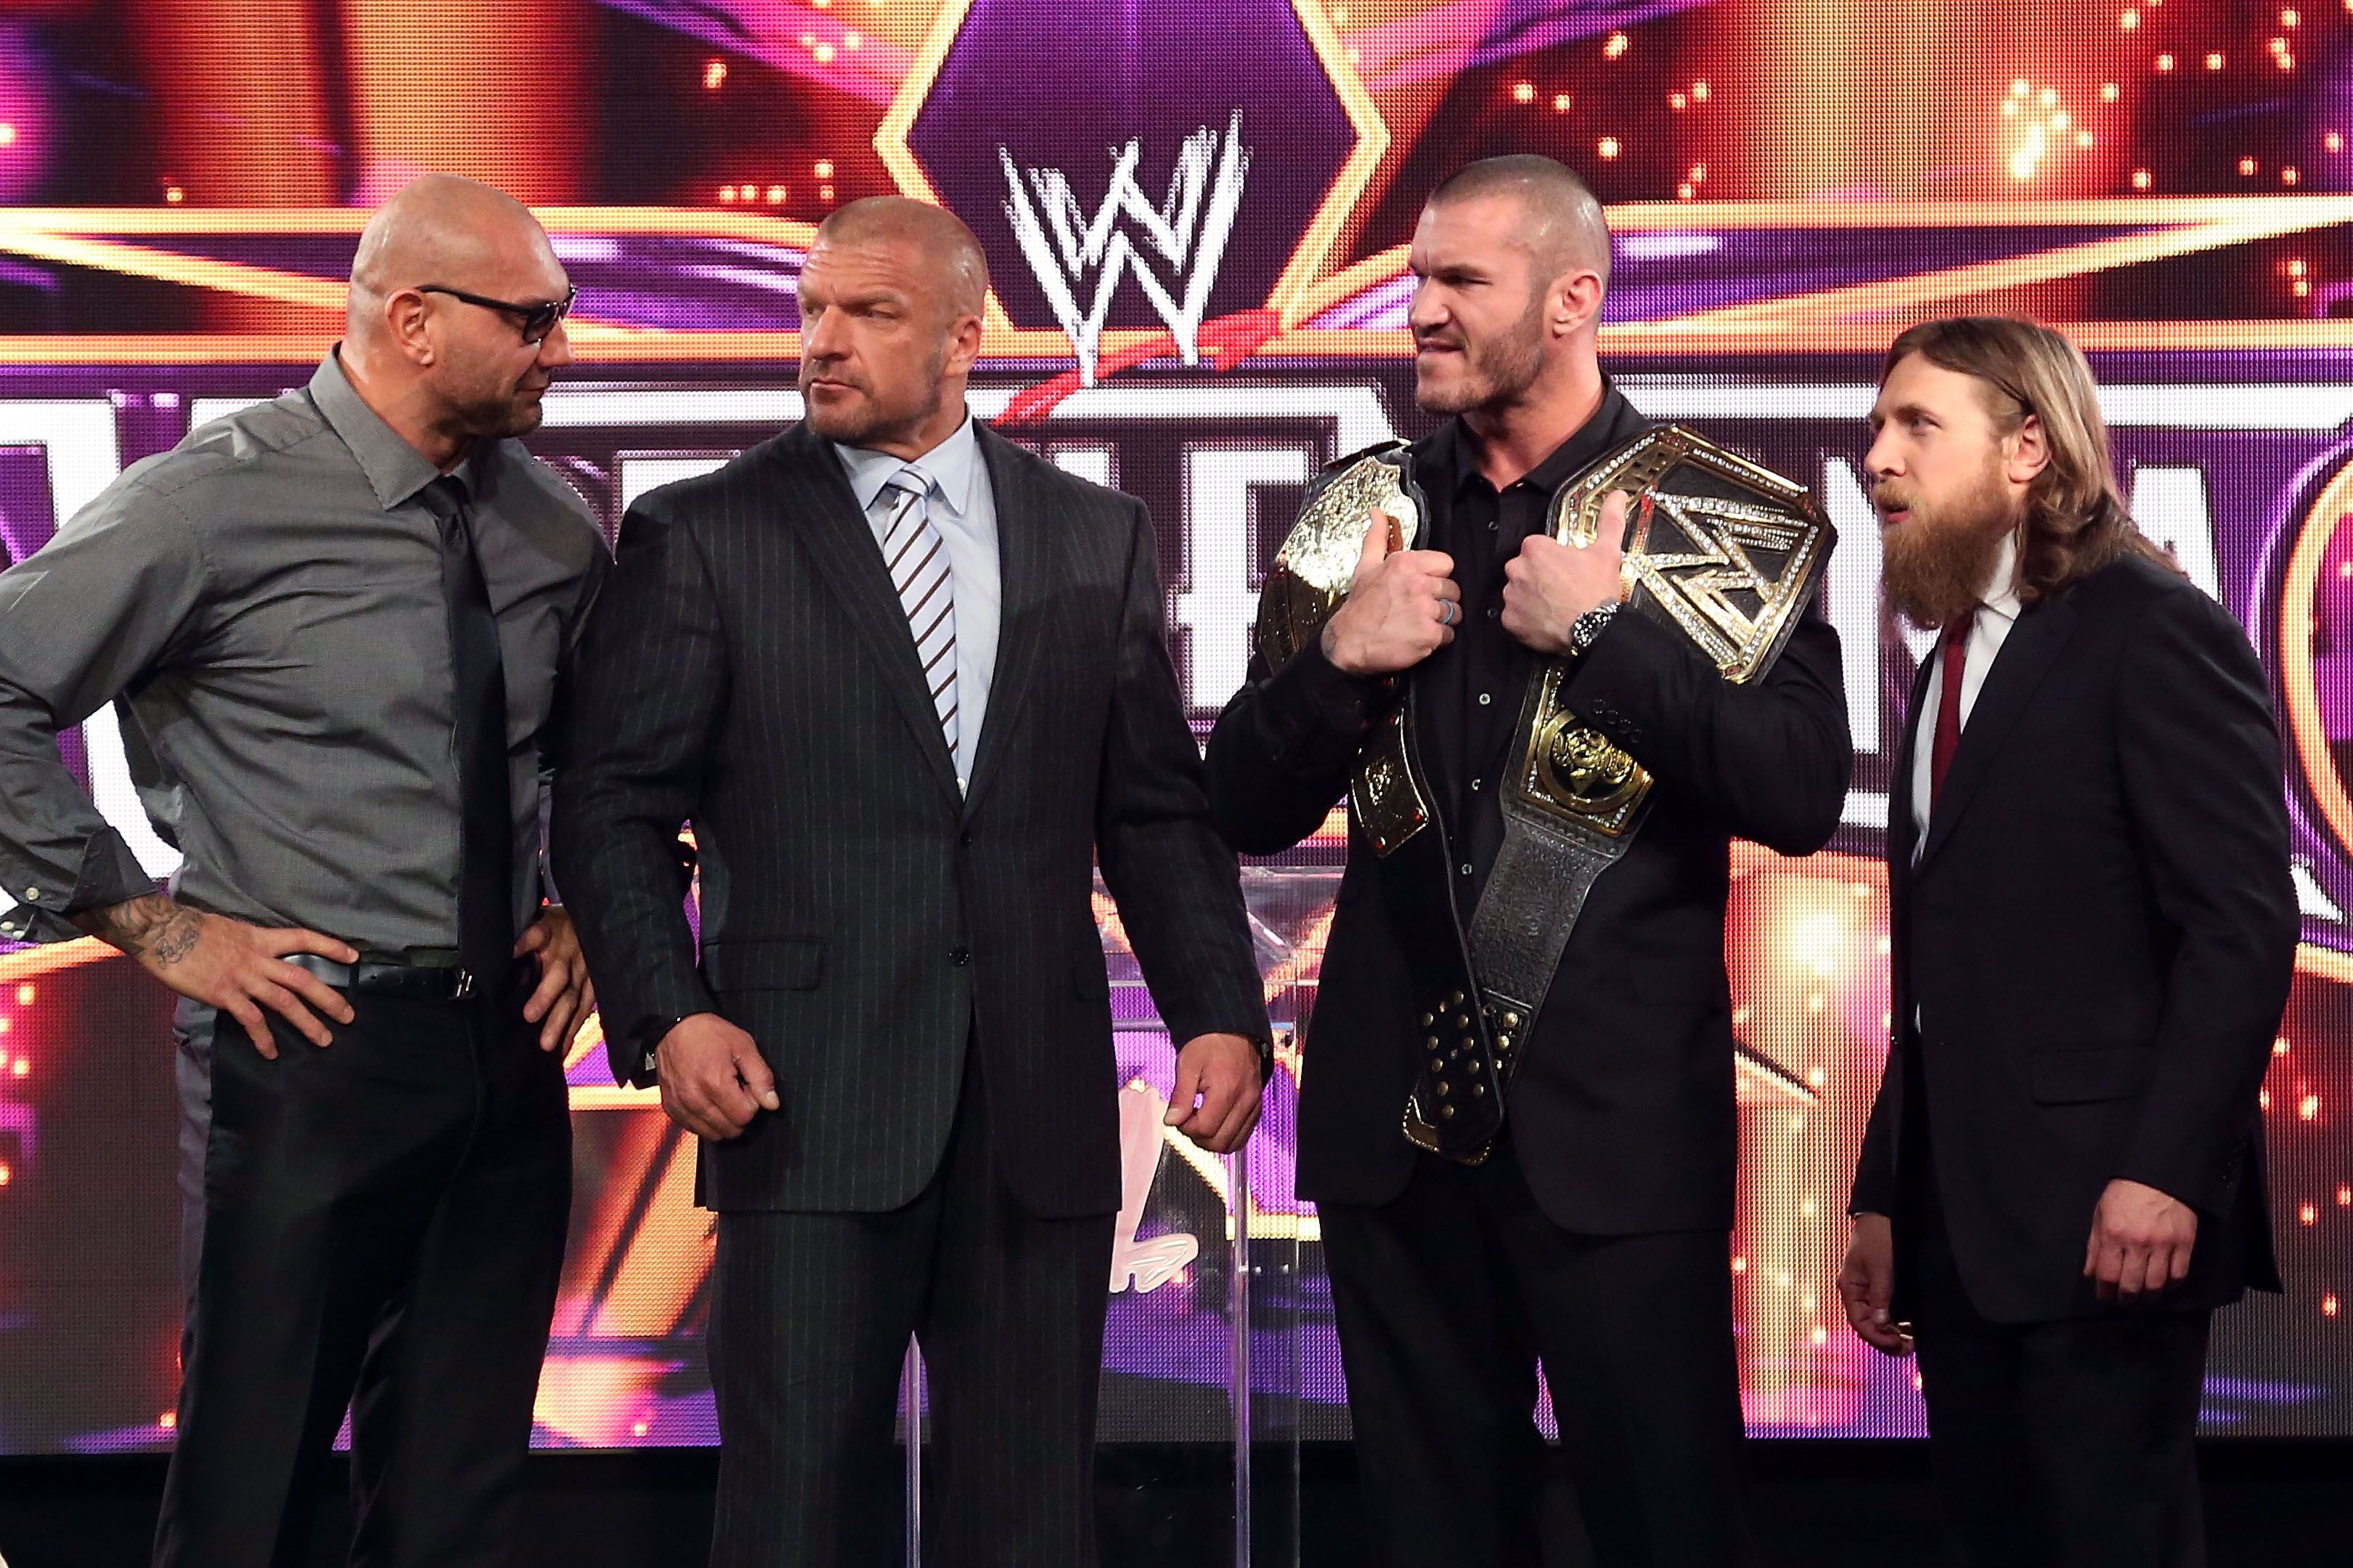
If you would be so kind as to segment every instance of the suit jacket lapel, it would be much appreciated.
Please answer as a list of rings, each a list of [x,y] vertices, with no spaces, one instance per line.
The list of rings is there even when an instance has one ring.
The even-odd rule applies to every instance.
[[[1891,889],[1898,878],[1908,878],[1913,852],[1919,837],[1912,805],[1918,729],[1938,659],[1933,647],[1929,656],[1922,659],[1915,676],[1898,750],[1894,760],[1888,804],[1887,839]]]
[[[867,519],[860,513],[847,478],[830,447],[802,424],[786,432],[772,449],[780,478],[782,510],[788,526],[870,647],[902,714],[941,783],[953,796],[956,786],[955,766],[917,656],[912,632]]]
[[[1029,455],[982,425],[975,430],[985,462],[996,514],[1000,580],[1000,621],[996,663],[965,804],[968,812],[998,771],[1012,737],[1018,710],[1028,695],[1049,612],[1053,558],[1052,521],[1044,514],[1044,501],[1032,482]]]
[[[1923,871],[1951,836],[1953,826],[1989,770],[1994,755],[2049,671],[2074,628],[2077,612],[2063,600],[2045,600],[2024,610],[2002,647],[1968,715],[1936,802],[1921,864]]]

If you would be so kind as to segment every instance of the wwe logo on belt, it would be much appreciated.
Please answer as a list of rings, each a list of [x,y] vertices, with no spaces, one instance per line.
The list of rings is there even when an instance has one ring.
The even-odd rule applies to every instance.
[[[1241,113],[1236,110],[1222,139],[1205,125],[1181,144],[1164,202],[1155,207],[1136,180],[1143,152],[1140,138],[1113,152],[1113,177],[1092,217],[1082,209],[1061,169],[1020,169],[1002,144],[997,151],[1010,196],[1004,205],[1024,256],[1077,354],[1082,384],[1092,386],[1101,332],[1122,276],[1131,274],[1175,339],[1184,364],[1198,364],[1198,332],[1241,199],[1250,153],[1240,142]],[[1117,222],[1124,214],[1141,242]],[[1082,309],[1079,292],[1092,289]],[[1167,268],[1165,280],[1154,258]]]

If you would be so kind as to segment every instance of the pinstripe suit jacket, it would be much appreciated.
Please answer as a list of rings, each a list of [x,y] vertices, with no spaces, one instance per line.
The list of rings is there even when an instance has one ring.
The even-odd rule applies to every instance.
[[[782,1104],[734,1140],[703,1146],[699,1196],[713,1208],[876,1212],[910,1202],[931,1178],[947,1141],[968,1040],[977,1042],[998,1166],[1024,1206],[1045,1217],[1108,1213],[1119,1207],[1116,1088],[1106,975],[1090,899],[1098,860],[1173,1037],[1266,1029],[1233,856],[1209,825],[1198,757],[1166,645],[1154,530],[1141,502],[1065,474],[983,428],[978,434],[998,513],[1003,614],[996,675],[968,793],[963,798],[897,595],[835,455],[807,426],[796,426],[713,472],[649,493],[624,520],[617,564],[569,677],[553,826],[554,861],[598,987],[617,1079],[651,1082],[649,1050],[674,1016],[717,1011],[751,1033],[776,1075]],[[692,822],[702,871],[701,949],[683,912],[679,825]]]

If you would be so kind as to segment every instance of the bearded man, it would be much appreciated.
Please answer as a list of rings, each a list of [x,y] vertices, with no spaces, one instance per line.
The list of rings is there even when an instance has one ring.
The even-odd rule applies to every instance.
[[[1513,155],[1472,163],[1437,187],[1420,216],[1411,250],[1418,403],[1447,421],[1410,450],[1430,508],[1428,548],[1386,553],[1385,529],[1372,529],[1348,598],[1313,643],[1278,669],[1259,663],[1221,717],[1207,752],[1219,825],[1247,853],[1274,853],[1312,833],[1347,790],[1374,727],[1409,697],[1449,888],[1384,878],[1376,844],[1355,818],[1308,1039],[1300,1125],[1299,1189],[1319,1204],[1372,1542],[1392,1564],[1536,1564],[1542,1443],[1533,1415],[1541,1362],[1595,1554],[1602,1563],[1717,1564],[1748,1561],[1728,1252],[1737,1150],[1734,1044],[1723,941],[1732,834],[1799,856],[1822,846],[1839,823],[1851,759],[1836,635],[1811,607],[1767,675],[1734,687],[1683,637],[1620,605],[1624,497],[1611,498],[1595,542],[1571,549],[1545,529],[1553,492],[1648,427],[1599,370],[1596,341],[1610,258],[1603,213],[1582,181],[1548,158]],[[1472,910],[1497,861],[1514,728],[1532,675],[1552,657],[1569,658],[1565,700],[1655,776],[1652,814],[1630,846],[1593,883],[1521,1052],[1501,1141],[1474,1166],[1416,1147],[1399,1126],[1421,1062],[1425,1001],[1409,978],[1408,931]]]
[[[1854,1237],[1839,1285],[1850,1322],[1875,1349],[1900,1356],[1916,1346],[1947,1528],[1958,1563],[2179,1568],[2204,1563],[2194,1444],[2210,1314],[2251,1287],[2277,1289],[2265,1205],[2258,1091],[2290,982],[2298,931],[2277,741],[2264,676],[2240,626],[2135,529],[2118,498],[2094,381],[2081,353],[2061,334],[2024,321],[1957,318],[1908,330],[1887,353],[1868,461],[1883,529],[1886,600],[1912,624],[1944,634],[1917,676],[1894,783],[1888,835],[1894,1035],[1853,1187]]]

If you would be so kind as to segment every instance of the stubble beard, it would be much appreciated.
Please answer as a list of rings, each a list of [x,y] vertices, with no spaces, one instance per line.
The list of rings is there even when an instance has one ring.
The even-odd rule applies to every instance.
[[[1915,497],[1907,521],[1896,528],[1883,530],[1883,584],[1885,601],[1904,619],[1922,630],[1939,630],[1982,602],[2003,542],[2019,523],[1997,470],[1989,467],[1978,487],[1933,510]]]
[[[535,395],[525,393],[522,383],[533,374],[526,371],[524,377],[494,393],[472,398],[454,408],[459,426],[475,439],[496,441],[522,437],[538,428],[543,422],[544,389]]]
[[[865,395],[849,409],[821,411],[817,404],[806,401],[807,384],[803,382],[807,422],[814,432],[828,441],[854,447],[870,447],[884,441],[902,440],[929,424],[943,405],[944,390],[941,379],[948,347],[944,338],[932,353],[926,368],[926,391],[913,411],[892,412],[885,407],[870,384],[855,383]]]
[[[494,432],[488,433],[497,439],[517,438],[536,430],[543,421],[543,405],[538,397],[526,401],[517,400],[508,405]]]
[[[1533,296],[1522,316],[1504,332],[1486,342],[1462,342],[1462,375],[1451,386],[1431,386],[1417,377],[1416,402],[1423,412],[1449,416],[1493,408],[1517,402],[1536,381],[1543,369],[1543,295]]]

